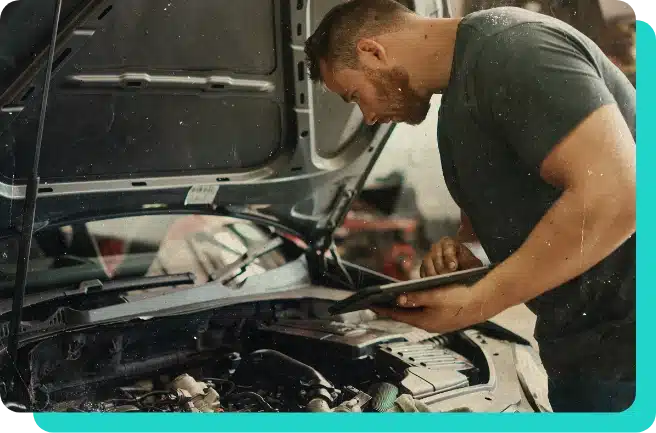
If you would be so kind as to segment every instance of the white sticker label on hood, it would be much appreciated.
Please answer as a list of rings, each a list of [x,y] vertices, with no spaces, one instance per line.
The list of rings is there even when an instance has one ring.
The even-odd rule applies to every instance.
[[[186,197],[185,201],[185,205],[201,205],[205,204],[207,205],[212,204],[217,194],[219,189],[219,185],[194,185],[189,191]]]

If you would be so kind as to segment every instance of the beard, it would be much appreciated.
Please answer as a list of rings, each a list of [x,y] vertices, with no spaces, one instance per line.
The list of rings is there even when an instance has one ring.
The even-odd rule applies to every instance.
[[[388,71],[382,71],[369,69],[365,69],[365,75],[372,83],[376,89],[377,97],[382,105],[387,105],[389,111],[385,113],[380,113],[383,117],[400,119],[401,122],[407,123],[413,125],[417,125],[423,122],[426,118],[430,108],[430,97],[425,97],[420,95],[413,89],[409,86],[409,76],[406,70],[400,67],[396,67]]]

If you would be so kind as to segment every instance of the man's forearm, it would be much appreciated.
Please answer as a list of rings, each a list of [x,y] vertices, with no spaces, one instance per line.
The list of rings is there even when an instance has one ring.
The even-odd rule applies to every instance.
[[[630,237],[635,231],[635,194],[627,193],[620,199],[599,194],[593,197],[578,191],[565,191],[534,229],[522,246],[512,255],[473,287],[475,300],[482,316],[487,319],[510,307],[526,302],[577,277],[607,257]]]

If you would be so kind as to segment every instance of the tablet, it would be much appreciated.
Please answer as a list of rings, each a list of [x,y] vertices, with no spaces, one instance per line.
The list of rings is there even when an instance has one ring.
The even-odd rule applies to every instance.
[[[349,297],[337,302],[329,307],[329,314],[334,315],[356,311],[369,309],[373,307],[384,307],[388,308],[395,307],[398,296],[405,293],[433,289],[443,286],[454,284],[459,284],[470,285],[475,283],[486,275],[493,267],[493,265],[488,265],[471,269],[430,277],[413,280],[366,287],[358,291]]]

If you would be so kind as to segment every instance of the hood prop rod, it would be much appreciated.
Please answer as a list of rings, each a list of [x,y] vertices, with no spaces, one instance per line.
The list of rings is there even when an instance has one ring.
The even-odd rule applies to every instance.
[[[57,0],[54,12],[53,25],[48,58],[46,69],[38,129],[33,159],[33,165],[28,179],[23,210],[21,229],[21,236],[12,308],[12,315],[10,325],[10,332],[8,344],[8,353],[16,374],[18,374],[17,357],[22,317],[23,302],[25,295],[29,261],[34,225],[37,196],[40,180],[38,172],[39,168],[40,154],[45,122],[52,71],[62,5],[62,0]]]
[[[343,224],[346,217],[354,202],[365,186],[366,182],[381,154],[384,149],[385,139],[382,143],[377,146],[373,152],[364,170],[358,178],[356,183],[352,188],[342,187],[337,194],[336,200],[332,211],[324,225],[310,237],[309,246],[306,256],[311,269],[311,273],[317,273],[321,274],[326,272],[326,254],[330,251],[335,262],[346,278],[349,284],[352,288],[357,289],[350,275],[344,266],[335,249],[334,240],[334,231]],[[388,139],[395,127],[392,125],[386,133]]]

